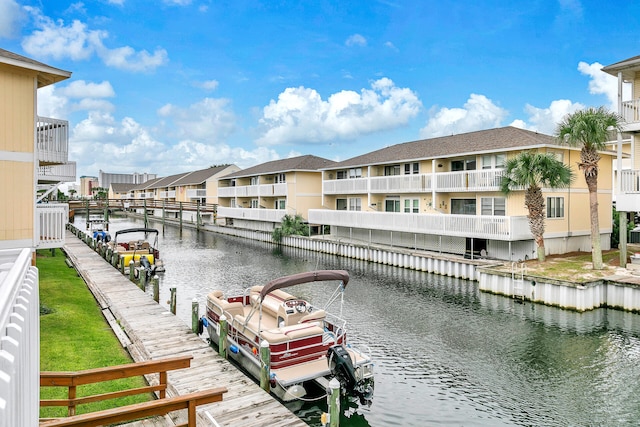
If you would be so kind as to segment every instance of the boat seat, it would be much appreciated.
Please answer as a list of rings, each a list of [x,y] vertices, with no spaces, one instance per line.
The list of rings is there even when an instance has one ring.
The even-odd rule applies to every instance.
[[[208,299],[212,301],[211,302],[220,307],[223,312],[219,314],[231,315],[232,318],[236,316],[240,316],[244,315],[244,310],[242,302],[229,302],[223,299],[223,291],[217,290],[212,292],[208,295]],[[229,321],[232,319],[228,319]]]
[[[147,249],[147,251],[150,247],[150,246],[149,242],[145,242],[147,241],[140,243],[140,249]]]
[[[299,324],[306,323],[317,322],[317,324],[321,325],[321,323],[320,322],[324,320],[326,316],[326,314],[325,310],[321,309],[319,309],[302,317],[298,322]]]
[[[321,337],[325,331],[321,327],[314,325],[306,324],[308,325],[299,325],[295,325],[272,329],[262,332],[262,337],[270,343],[278,343],[308,337],[317,336]]]

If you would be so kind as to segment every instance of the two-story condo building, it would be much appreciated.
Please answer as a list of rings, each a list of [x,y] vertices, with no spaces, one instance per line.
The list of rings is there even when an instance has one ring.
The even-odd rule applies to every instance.
[[[327,159],[311,155],[295,157],[268,162],[227,175],[219,181],[218,194],[218,219],[221,224],[241,228],[271,232],[280,223],[284,215],[301,215],[306,221],[308,217],[308,210],[322,207],[322,175],[321,168],[331,167],[335,162]]]
[[[75,181],[75,163],[68,161],[68,122],[37,116],[37,89],[68,79],[72,74],[0,48],[0,200],[0,305],[0,417],[2,425],[29,426],[38,425],[39,397],[39,286],[38,271],[35,267],[35,249],[62,247],[68,215],[67,205],[44,202],[60,181]]]
[[[575,170],[576,179],[570,188],[554,190],[543,188],[547,211],[545,246],[548,254],[590,250],[589,197],[584,177],[578,170],[579,150],[559,145],[554,137],[513,127],[500,128],[398,144],[352,158],[323,169],[322,193],[323,209],[309,210],[309,223],[330,226],[332,237],[367,245],[375,244],[462,255],[469,257],[483,256],[505,260],[524,260],[535,256],[536,247],[530,232],[524,204],[524,191],[514,191],[507,197],[498,190],[505,161],[523,150],[532,150],[552,153]],[[603,248],[609,249],[612,224],[611,200],[612,196],[612,153],[602,153],[598,198]]]

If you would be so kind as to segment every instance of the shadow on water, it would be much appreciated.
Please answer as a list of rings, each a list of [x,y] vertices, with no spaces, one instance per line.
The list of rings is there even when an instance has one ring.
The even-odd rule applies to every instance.
[[[344,296],[344,318],[348,321],[350,342],[367,345],[376,362],[376,385],[372,407],[344,408],[349,416],[341,420],[341,426],[423,426],[428,425],[502,426],[637,425],[640,413],[640,315],[604,309],[581,313],[516,301],[508,298],[479,292],[476,283],[457,279],[220,235],[186,229],[181,234],[175,227],[167,226],[161,242],[161,251],[167,270],[161,282],[161,303],[169,298],[169,287],[177,287],[179,316],[190,325],[192,299],[197,299],[203,312],[207,293],[214,289],[228,291],[266,282],[280,276],[317,269],[347,269],[351,279]],[[320,426],[320,414],[326,410],[325,399],[317,402],[286,404],[301,418],[313,426]],[[295,292],[317,304],[322,304],[336,284],[299,286]],[[131,227],[131,219],[115,218],[112,229]]]

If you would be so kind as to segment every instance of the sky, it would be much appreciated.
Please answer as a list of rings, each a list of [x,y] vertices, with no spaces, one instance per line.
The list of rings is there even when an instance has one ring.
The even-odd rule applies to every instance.
[[[111,173],[151,173],[164,176],[230,163],[245,168],[268,161],[309,154],[340,161],[397,143],[512,125],[552,135],[563,116],[582,108],[601,105],[617,111],[617,80],[599,69],[640,54],[640,1],[612,1],[604,8],[602,1],[588,0],[469,0],[355,0],[349,1],[227,0],[94,0],[80,1],[44,0],[0,0],[0,47],[73,73],[70,79],[38,90],[38,115],[70,121],[69,160],[77,162],[77,176],[97,176],[100,170]]]

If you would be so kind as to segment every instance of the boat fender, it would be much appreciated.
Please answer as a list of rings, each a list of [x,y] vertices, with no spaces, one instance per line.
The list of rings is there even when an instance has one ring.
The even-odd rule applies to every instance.
[[[238,354],[239,350],[237,346],[235,345],[231,345],[229,348],[230,351],[235,354]]]
[[[276,374],[275,373],[271,373],[270,378],[270,384],[271,388],[275,388],[277,384]]]

